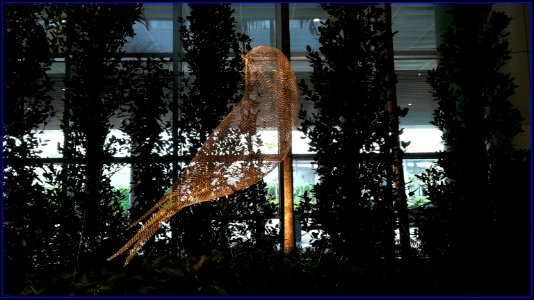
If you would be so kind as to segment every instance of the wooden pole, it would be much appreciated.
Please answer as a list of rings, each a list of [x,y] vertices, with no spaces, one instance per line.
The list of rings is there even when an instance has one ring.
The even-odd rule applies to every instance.
[[[293,173],[292,150],[290,146],[286,157],[279,167],[279,174],[281,178],[280,183],[280,193],[281,231],[283,234],[283,251],[285,255],[292,253],[296,247],[295,240],[295,233],[293,203]],[[282,3],[277,10],[277,20],[279,24],[278,28],[280,28],[277,41],[278,48],[283,52],[290,61],[290,49],[289,26],[289,7],[287,3]]]

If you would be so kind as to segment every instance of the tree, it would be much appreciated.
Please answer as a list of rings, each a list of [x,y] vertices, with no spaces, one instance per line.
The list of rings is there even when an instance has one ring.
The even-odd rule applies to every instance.
[[[437,68],[429,72],[428,81],[433,89],[433,97],[439,103],[432,123],[441,130],[446,149],[439,154],[438,167],[420,176],[428,186],[431,203],[426,213],[428,218],[420,225],[422,249],[439,269],[460,274],[457,281],[448,282],[460,289],[489,292],[490,288],[522,286],[528,272],[522,266],[527,258],[526,253],[518,249],[526,249],[528,216],[520,213],[527,205],[528,185],[523,177],[528,178],[528,160],[525,154],[513,149],[511,140],[520,130],[521,113],[508,101],[516,87],[510,75],[500,70],[511,56],[505,30],[511,20],[503,13],[491,12],[492,5],[452,5],[450,12],[452,20],[442,37],[442,44],[438,47],[439,61]],[[514,231],[522,238],[514,244],[520,253],[511,252],[507,241],[500,239]],[[505,278],[511,274],[510,263],[523,272],[512,280]],[[515,199],[513,206],[508,201],[512,195]],[[509,256],[506,261],[502,261],[504,255]],[[461,280],[468,280],[464,286]]]
[[[313,102],[315,111],[311,116],[305,111],[301,111],[302,129],[310,139],[311,151],[318,151],[314,158],[318,165],[317,170],[320,180],[314,189],[318,205],[317,220],[328,235],[334,250],[341,255],[363,263],[394,257],[394,238],[395,220],[392,183],[393,179],[392,170],[394,141],[386,109],[388,84],[386,63],[387,43],[391,36],[386,29],[386,24],[380,20],[383,10],[374,5],[321,5],[330,16],[319,28],[321,47],[316,51],[307,46],[307,56],[313,68],[310,80],[312,89],[303,81],[299,85],[305,100]]]
[[[129,210],[130,220],[134,220],[138,218],[156,202],[164,193],[167,188],[172,184],[169,177],[168,162],[161,159],[164,154],[164,150],[168,147],[169,141],[160,136],[165,132],[169,124],[166,124],[163,118],[168,112],[170,107],[169,95],[171,91],[172,72],[166,69],[166,62],[161,59],[147,58],[143,59],[139,58],[134,61],[123,61],[120,75],[122,90],[125,91],[122,109],[125,117],[121,123],[122,130],[130,136],[130,151],[133,161],[131,165],[132,174],[131,206]]]
[[[65,143],[62,150],[64,161],[61,177],[63,184],[62,201],[74,206],[81,225],[79,236],[82,260],[77,258],[78,262],[91,264],[93,260],[103,260],[114,249],[117,238],[121,236],[117,230],[124,226],[125,220],[121,219],[120,194],[111,187],[109,173],[115,168],[110,159],[117,153],[120,143],[114,136],[107,140],[112,126],[111,118],[120,108],[123,92],[119,88],[119,68],[125,52],[121,50],[127,38],[134,36],[133,23],[141,20],[141,5],[78,4],[52,6],[47,12],[56,18],[57,30],[53,32],[59,41],[60,50],[64,53],[67,67],[65,86],[65,110],[62,129],[65,135]]]
[[[53,88],[53,84],[46,72],[52,63],[54,54],[47,38],[45,26],[40,25],[42,5],[17,5],[11,4],[4,7],[4,55],[4,75],[5,107],[3,123],[3,149],[4,173],[3,189],[4,205],[5,273],[6,292],[10,294],[19,292],[29,283],[41,267],[50,267],[53,257],[47,250],[53,237],[55,215],[53,211],[53,203],[49,202],[44,188],[35,171],[44,165],[38,161],[39,153],[37,148],[40,143],[36,134],[54,114],[49,93]]]

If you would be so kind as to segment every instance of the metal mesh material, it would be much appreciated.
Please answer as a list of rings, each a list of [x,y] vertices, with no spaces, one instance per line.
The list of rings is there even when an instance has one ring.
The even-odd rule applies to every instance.
[[[184,207],[230,195],[237,191],[247,188],[260,180],[277,166],[287,155],[291,144],[291,130],[298,111],[296,79],[289,60],[278,49],[265,46],[254,47],[245,57],[245,92],[241,100],[210,135],[170,190],[148,211],[128,227],[131,228],[146,219],[134,237],[112,256],[107,261],[114,258],[131,248],[125,262],[126,266],[144,243],[154,235],[163,222],[167,221]]]

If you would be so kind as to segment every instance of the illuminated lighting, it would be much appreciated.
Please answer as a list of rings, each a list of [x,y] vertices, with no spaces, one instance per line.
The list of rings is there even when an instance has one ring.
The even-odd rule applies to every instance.
[[[284,231],[284,237],[283,250],[285,254],[289,254],[293,252],[295,247],[295,235],[294,220],[293,209],[294,211],[293,202],[293,180],[292,176],[293,172],[293,165],[292,156],[288,155],[285,159],[283,165],[283,180],[284,184],[283,189],[284,200],[283,203],[284,215],[283,219]]]
[[[321,21],[320,20],[319,18],[315,18],[314,17],[313,22],[317,23]]]

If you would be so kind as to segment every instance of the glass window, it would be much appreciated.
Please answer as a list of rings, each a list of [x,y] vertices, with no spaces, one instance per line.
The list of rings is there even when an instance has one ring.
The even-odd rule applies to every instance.
[[[41,184],[45,189],[49,190],[60,187],[60,182],[55,181],[55,176],[61,173],[62,168],[62,164],[45,164],[39,168],[35,168],[34,171],[37,176],[37,180],[34,181],[34,184]],[[44,175],[46,174],[52,179],[49,179]]]
[[[295,208],[297,210],[303,199],[305,192],[313,204],[317,202],[316,201],[313,191],[315,184],[319,181],[319,177],[316,172],[316,163],[312,160],[293,160],[293,188]],[[303,247],[309,247],[316,236],[324,234],[321,230],[303,230],[300,222],[296,222],[295,230],[296,238],[296,242]],[[305,220],[309,223],[312,220]]]
[[[54,62],[50,65],[50,69],[45,72],[50,76],[51,75],[64,75],[65,73],[65,66],[66,68],[65,59],[63,58],[55,58]]]
[[[275,8],[275,4],[261,3],[262,4],[248,3],[242,3],[240,4],[232,4],[232,7],[235,11],[234,16],[237,26],[237,31],[248,35],[252,40],[251,47],[254,47],[262,45],[276,47],[276,32],[275,21],[276,17]]]
[[[408,108],[408,114],[400,120],[401,127],[416,126],[431,126],[430,122],[433,120],[433,114],[438,105],[433,99],[431,93],[431,87],[427,82],[427,71],[423,70],[398,70],[396,71],[398,82],[396,86],[398,106],[402,108]]]
[[[277,204],[278,204],[278,198],[279,192],[278,190],[279,186],[278,177],[279,179],[279,174],[278,167],[275,167],[271,172],[266,175],[263,179],[266,185],[269,201],[271,201]]]
[[[306,46],[310,46],[314,50],[318,50],[320,46],[318,39],[319,35],[318,27],[327,19],[327,13],[317,4],[302,4],[289,4],[289,8],[290,22],[289,26],[290,34],[290,48],[293,56],[298,57],[305,57]]]
[[[143,13],[146,20],[146,24],[138,22],[134,24],[135,37],[129,39],[123,49],[128,53],[166,53],[171,54],[173,50],[173,4],[163,4],[143,4]]]
[[[424,172],[432,166],[436,166],[437,159],[404,159],[403,162],[403,166],[406,188],[408,207],[410,209],[415,209],[429,202],[427,195],[427,191],[425,186],[416,176]]]
[[[421,58],[419,59],[415,58],[413,59],[395,59],[394,63],[396,71],[418,71],[416,76],[426,76],[428,70],[431,70],[437,67],[437,58]]]
[[[110,176],[111,184],[113,187],[129,188],[131,180],[131,168],[129,164],[113,164],[110,169],[104,172],[105,175]]]
[[[38,141],[39,147],[38,145],[38,150],[40,150],[39,156],[43,158],[58,158],[63,157],[59,150],[63,145],[64,141],[63,130],[43,130],[41,131],[37,131],[35,135]]]
[[[320,180],[315,170],[317,166],[313,160],[293,160],[293,186],[294,198],[297,205],[300,202],[305,192],[307,192],[309,197],[316,199],[313,195],[312,190],[313,186]]]
[[[410,3],[406,4],[392,4],[392,30],[397,33],[394,37],[394,47],[395,51],[430,51],[436,49],[435,22],[434,4],[429,4]]]
[[[118,129],[111,129],[107,135],[105,145],[108,146],[108,144],[111,151],[116,151],[114,157],[125,157],[129,155],[130,147],[130,140],[127,134],[122,131]]]
[[[294,201],[297,205],[302,199],[304,192],[307,191],[309,196],[312,197],[311,190],[314,185],[318,182],[318,176],[315,170],[315,162],[311,160],[293,159],[293,187]],[[278,188],[279,184],[278,181],[279,175],[278,166],[268,174],[263,179],[266,184],[270,198],[278,203]]]
[[[444,147],[443,142],[441,137],[442,133],[438,128],[428,125],[430,126],[408,126],[404,128],[403,133],[400,137],[401,141],[410,143],[404,150],[408,153],[419,153],[432,152],[443,151]]]
[[[301,131],[294,130],[292,133],[292,153],[295,154],[305,154],[316,153],[310,151],[310,145],[311,140]]]
[[[312,202],[316,201],[312,191],[314,186],[318,181],[318,176],[315,170],[316,166],[314,160],[293,159],[293,189],[294,205],[297,207],[302,200],[302,197],[306,191]],[[279,179],[278,166],[264,178],[265,184],[266,182],[269,200],[279,205]],[[296,220],[295,225],[296,242],[303,247],[309,247],[314,235],[319,233],[317,230],[305,231],[301,229],[300,223]],[[269,226],[272,227],[279,225],[279,220],[274,218]]]

